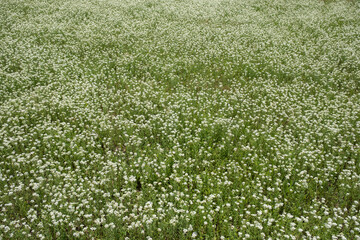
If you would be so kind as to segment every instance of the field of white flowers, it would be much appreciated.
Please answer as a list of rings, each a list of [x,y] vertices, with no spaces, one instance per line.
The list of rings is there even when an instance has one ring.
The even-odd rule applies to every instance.
[[[273,239],[360,239],[360,1],[284,0],[0,0],[0,239]]]

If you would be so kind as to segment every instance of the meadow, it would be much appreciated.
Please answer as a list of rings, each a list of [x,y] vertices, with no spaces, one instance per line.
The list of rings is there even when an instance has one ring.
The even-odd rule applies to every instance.
[[[360,239],[360,1],[299,0],[54,0],[0,0],[0,239],[273,239]]]

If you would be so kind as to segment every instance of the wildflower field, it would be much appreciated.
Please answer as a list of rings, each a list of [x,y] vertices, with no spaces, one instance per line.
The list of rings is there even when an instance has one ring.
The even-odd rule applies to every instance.
[[[297,0],[0,0],[0,239],[275,239],[360,239],[360,1]]]

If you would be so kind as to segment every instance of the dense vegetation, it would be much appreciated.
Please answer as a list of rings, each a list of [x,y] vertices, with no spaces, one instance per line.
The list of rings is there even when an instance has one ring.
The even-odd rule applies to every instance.
[[[360,3],[355,1],[283,0],[54,0],[0,0],[0,239],[245,239],[360,239]]]

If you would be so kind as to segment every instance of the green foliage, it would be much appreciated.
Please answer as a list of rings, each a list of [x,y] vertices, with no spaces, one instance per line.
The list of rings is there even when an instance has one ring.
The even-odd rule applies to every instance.
[[[185,0],[87,1],[2,0],[0,7],[0,239],[265,239],[360,239],[360,85],[359,3],[346,1],[289,1]]]

